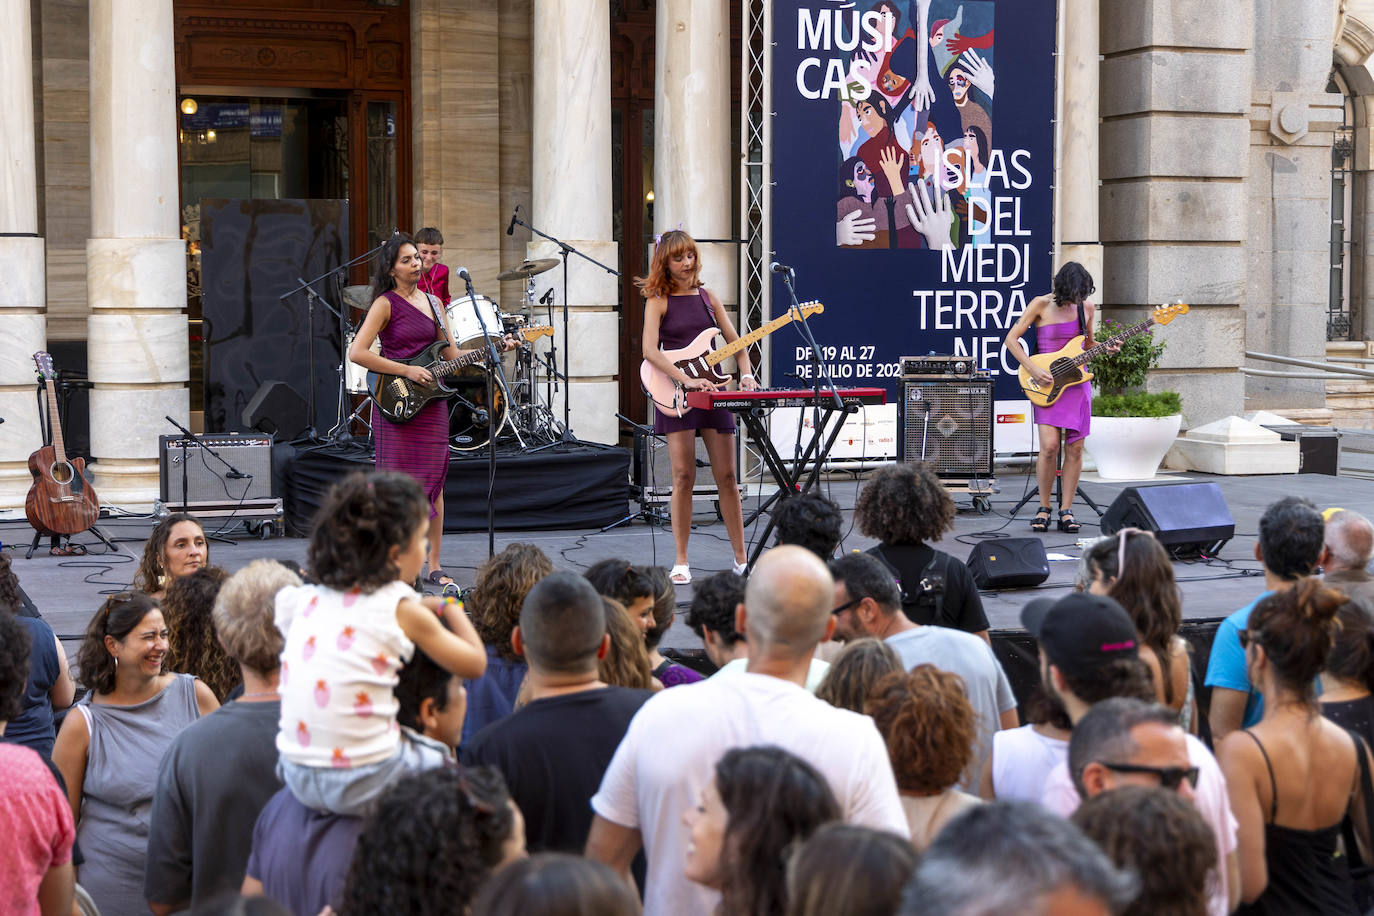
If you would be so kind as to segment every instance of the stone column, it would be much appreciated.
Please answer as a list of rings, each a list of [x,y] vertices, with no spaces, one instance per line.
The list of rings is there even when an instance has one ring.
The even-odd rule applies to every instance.
[[[658,0],[656,24],[654,192],[655,233],[680,227],[697,239],[735,237],[731,216],[732,193],[729,8],[726,0]],[[738,246],[729,243],[701,244],[702,279],[734,316],[738,305]]]
[[[31,479],[26,467],[28,456],[42,444],[34,386],[33,353],[45,347],[45,281],[44,240],[38,235],[36,160],[30,6],[29,2],[0,3],[0,123],[6,126],[0,133],[0,234],[0,264],[6,265],[6,281],[0,289],[0,415],[6,422],[0,433],[0,508],[23,506]]]
[[[1136,321],[1144,309],[1178,298],[1191,305],[1191,312],[1155,334],[1168,345],[1159,369],[1151,374],[1148,388],[1180,391],[1186,427],[1245,412],[1244,383],[1236,368],[1243,359],[1247,264],[1247,198],[1252,24],[1250,3],[1232,4],[1224,15],[1204,0],[1101,0],[1101,50],[1106,57],[1101,70],[1101,237],[1104,244],[1105,303],[1120,320]]]
[[[92,237],[88,243],[88,363],[91,382],[90,421],[95,488],[105,503],[146,506],[158,495],[158,435],[171,432],[164,414],[186,423],[189,417],[187,320],[185,246],[180,234],[172,0],[90,0]]]
[[[534,73],[532,199],[529,222],[610,267],[618,267],[618,248],[613,239],[611,204],[612,197],[609,0],[536,0],[532,41]],[[558,303],[567,302],[571,308],[569,337],[563,337],[561,317],[555,315],[556,345],[568,351],[570,383],[563,392],[571,400],[570,426],[581,439],[608,443],[617,441],[619,314],[617,278],[575,255],[569,257],[566,291],[561,267],[542,275],[539,282],[554,286]],[[557,257],[558,247],[535,236],[527,248],[529,258]],[[562,400],[553,406],[561,419]]]
[[[1060,189],[1060,209],[1058,231],[1060,261],[1055,268],[1070,260],[1082,263],[1097,281],[1100,299],[1110,277],[1104,277],[1099,227],[1099,0],[1063,0],[1064,64],[1062,86],[1061,162],[1055,185]]]

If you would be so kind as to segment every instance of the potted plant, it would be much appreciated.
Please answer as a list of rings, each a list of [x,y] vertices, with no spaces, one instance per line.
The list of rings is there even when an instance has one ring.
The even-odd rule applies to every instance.
[[[1120,350],[1115,353],[1101,353],[1089,361],[1088,368],[1094,375],[1092,382],[1096,392],[1092,402],[1092,427],[1084,447],[1095,462],[1100,478],[1115,480],[1136,480],[1152,478],[1178,434],[1182,421],[1180,395],[1174,391],[1146,392],[1144,387],[1148,371],[1156,367],[1165,348],[1165,342],[1156,342],[1148,331],[1141,330],[1126,336],[1133,328],[1107,319],[1102,326],[1101,339],[1122,337]]]

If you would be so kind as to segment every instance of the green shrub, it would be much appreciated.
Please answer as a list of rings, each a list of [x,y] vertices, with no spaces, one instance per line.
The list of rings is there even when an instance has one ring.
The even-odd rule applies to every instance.
[[[1180,395],[1173,391],[1163,391],[1158,393],[1138,392],[1098,395],[1092,399],[1092,415],[1102,417],[1163,417],[1181,413],[1181,404]]]
[[[1091,383],[1099,392],[1110,394],[1121,394],[1130,391],[1143,389],[1148,371],[1156,367],[1165,348],[1164,342],[1155,342],[1150,332],[1144,332],[1126,340],[1118,353],[1104,353],[1090,360],[1086,368],[1095,375]],[[1096,336],[1099,341],[1125,330],[1128,326],[1110,319],[1105,321]]]

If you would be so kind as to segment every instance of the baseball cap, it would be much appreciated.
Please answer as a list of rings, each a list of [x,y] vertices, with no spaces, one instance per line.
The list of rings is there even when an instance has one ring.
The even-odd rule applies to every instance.
[[[1137,634],[1133,623],[1124,608],[1112,598],[1076,591],[1059,599],[1041,598],[1029,602],[1022,610],[1021,623],[1037,640],[1051,662],[1068,676],[1083,676],[1116,659],[1138,657]]]

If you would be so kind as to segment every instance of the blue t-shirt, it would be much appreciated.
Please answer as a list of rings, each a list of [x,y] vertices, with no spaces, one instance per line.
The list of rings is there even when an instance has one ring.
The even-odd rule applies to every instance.
[[[487,667],[481,678],[464,681],[467,692],[467,710],[459,743],[464,743],[488,725],[512,714],[514,705],[528,668],[526,661],[505,659],[493,646],[487,645]]]
[[[1247,628],[1250,616],[1257,603],[1274,592],[1266,591],[1247,605],[1225,618],[1218,628],[1211,648],[1205,680],[1206,686],[1227,688],[1249,694],[1242,726],[1247,728],[1259,722],[1263,712],[1263,696],[1255,690],[1248,677],[1245,653],[1239,642],[1239,632]]]
[[[27,746],[46,758],[50,759],[55,739],[54,716],[49,693],[61,674],[54,631],[43,619],[30,617],[17,617],[18,621],[29,630],[31,642],[29,671],[20,715],[6,725],[4,738],[7,742]]]

